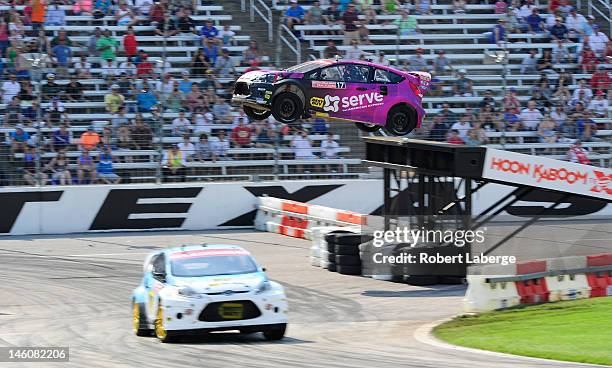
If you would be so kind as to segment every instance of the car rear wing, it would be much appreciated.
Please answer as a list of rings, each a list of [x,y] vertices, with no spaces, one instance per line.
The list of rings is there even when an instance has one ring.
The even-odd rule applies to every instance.
[[[407,73],[413,77],[412,82],[418,89],[420,93],[416,93],[421,97],[429,90],[431,82],[431,76],[429,73],[425,72],[412,71]]]

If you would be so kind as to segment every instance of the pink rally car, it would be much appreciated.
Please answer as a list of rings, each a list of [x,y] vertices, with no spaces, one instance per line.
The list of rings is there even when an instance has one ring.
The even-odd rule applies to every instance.
[[[236,81],[232,101],[242,105],[246,114],[252,119],[261,120],[273,115],[276,120],[285,123],[291,123],[301,118],[315,116],[354,122],[362,131],[373,132],[384,126],[389,133],[398,136],[405,135],[421,125],[425,112],[421,105],[421,99],[429,87],[431,76],[424,72],[407,72],[369,62],[348,60],[333,60],[321,59],[303,63],[282,71],[252,71],[244,74]]]

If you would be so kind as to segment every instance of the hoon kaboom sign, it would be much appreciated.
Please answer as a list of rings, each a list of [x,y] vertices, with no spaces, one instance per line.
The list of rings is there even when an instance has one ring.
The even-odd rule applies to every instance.
[[[487,179],[503,181],[549,189],[556,190],[608,200],[612,199],[612,170],[603,168],[535,156],[521,154],[489,148],[486,153],[485,162],[482,176]]]

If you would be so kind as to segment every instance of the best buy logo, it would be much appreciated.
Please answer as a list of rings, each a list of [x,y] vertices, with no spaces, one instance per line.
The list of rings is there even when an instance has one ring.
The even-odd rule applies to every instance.
[[[317,97],[312,97],[310,100],[310,102],[311,106],[319,108],[323,107],[324,102],[323,98]]]

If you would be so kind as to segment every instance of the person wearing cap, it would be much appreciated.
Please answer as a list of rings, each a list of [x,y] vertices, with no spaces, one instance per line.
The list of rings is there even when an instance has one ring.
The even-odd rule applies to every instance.
[[[218,76],[222,78],[226,78],[233,77],[236,72],[235,67],[234,61],[230,56],[228,50],[224,48],[222,51],[222,56],[218,57],[214,65],[214,69]]]
[[[604,58],[604,52],[606,48],[606,44],[609,40],[609,37],[605,33],[601,31],[601,27],[595,23],[593,26],[593,33],[589,37],[589,45],[594,52],[601,58]]]
[[[553,40],[559,41],[559,40],[563,41],[567,40],[568,35],[569,31],[565,25],[562,23],[563,19],[559,16],[557,17],[556,17],[554,25],[549,29],[551,37],[553,38]]]
[[[51,100],[55,96],[59,95],[62,90],[62,86],[58,85],[55,81],[56,76],[52,73],[49,73],[46,75],[47,83],[42,86],[41,91],[41,97],[43,102]]]
[[[427,60],[423,56],[424,49],[420,48],[416,48],[414,56],[413,54],[407,61],[407,63],[405,66],[408,70],[413,71],[428,71]]]
[[[304,9],[299,5],[297,0],[291,0],[290,5],[286,10],[284,15],[286,24],[288,28],[292,30],[294,25],[303,23],[305,15]]]
[[[116,113],[119,109],[123,105],[125,101],[125,97],[120,93],[120,88],[118,84],[113,84],[110,89],[110,93],[105,94],[105,101],[106,111],[112,113]]]
[[[506,28],[508,32],[515,33],[520,33],[526,30],[528,26],[524,23],[523,18],[518,17],[513,7],[508,7],[505,14],[500,17],[500,19],[504,19]]]
[[[453,90],[454,96],[471,97],[474,95],[473,86],[473,81],[466,77],[467,72],[466,69],[459,69],[457,77],[453,83]]]
[[[494,26],[491,32],[490,41],[491,44],[496,44],[501,47],[503,42],[507,40],[505,22],[506,22],[504,18],[500,18],[499,20],[498,18],[498,23]]]
[[[106,29],[96,43],[96,48],[100,53],[100,57],[104,60],[112,59],[114,61],[116,58],[116,50],[119,46],[119,42],[111,36],[111,33],[109,29]]]
[[[87,184],[86,177],[89,177],[89,183],[94,184],[96,181],[96,166],[93,159],[90,154],[88,149],[82,149],[81,155],[77,158],[77,172],[78,184]]]

